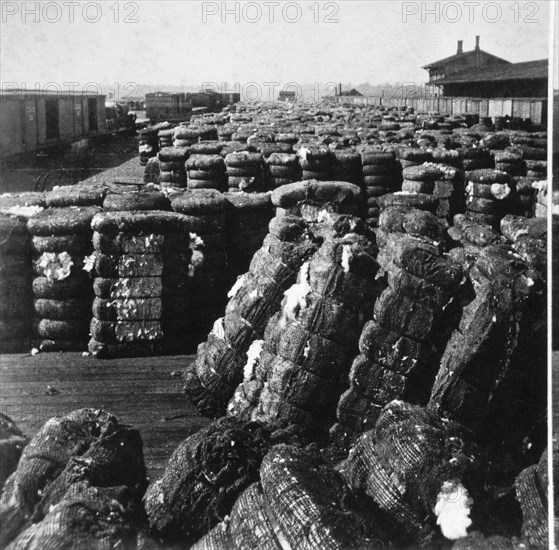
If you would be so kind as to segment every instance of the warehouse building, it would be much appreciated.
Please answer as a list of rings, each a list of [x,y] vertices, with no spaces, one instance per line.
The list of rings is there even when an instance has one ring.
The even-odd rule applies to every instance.
[[[0,103],[0,158],[31,152],[73,142],[107,132],[106,123],[105,96],[92,93],[70,93],[50,92],[43,90],[12,90],[1,92]]]
[[[493,55],[480,49],[480,37],[477,36],[475,50],[463,52],[463,41],[458,41],[457,54],[429,64],[422,67],[429,72],[428,87],[444,97],[508,98],[543,98],[547,97],[548,67],[548,59],[517,63],[513,63]]]

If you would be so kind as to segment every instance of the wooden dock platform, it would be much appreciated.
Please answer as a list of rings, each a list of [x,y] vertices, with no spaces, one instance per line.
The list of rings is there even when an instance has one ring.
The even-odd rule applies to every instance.
[[[116,415],[121,422],[132,425],[139,429],[143,437],[146,466],[152,479],[157,479],[163,471],[172,452],[183,439],[210,423],[209,419],[201,416],[182,391],[181,371],[194,359],[194,355],[133,358],[108,360],[101,360],[78,353],[44,353],[33,357],[29,355],[0,355],[0,410],[12,418],[27,436],[33,436],[47,419],[84,407],[102,408]],[[553,352],[553,407],[550,403],[555,433],[559,425],[559,352]]]
[[[32,437],[48,419],[84,407],[101,408],[116,415],[122,423],[132,425],[139,429],[143,439],[146,466],[152,479],[157,479],[163,471],[172,452],[183,439],[208,424],[210,420],[200,415],[183,392],[181,374],[186,365],[193,360],[194,356],[170,356],[101,360],[78,353],[44,353],[34,356],[21,354],[0,356],[0,410],[12,418],[27,436]]]

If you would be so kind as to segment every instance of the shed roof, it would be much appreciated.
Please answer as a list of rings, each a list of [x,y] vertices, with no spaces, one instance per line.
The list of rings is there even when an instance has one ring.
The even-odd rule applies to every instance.
[[[459,59],[462,60],[466,58],[475,57],[478,53],[482,53],[486,56],[500,62],[504,63],[509,64],[510,62],[504,59],[489,53],[483,50],[474,50],[469,51],[458,54],[458,53],[443,59],[433,62],[422,67],[424,69],[434,68],[438,66],[451,64]]]
[[[548,59],[502,65],[496,65],[475,69],[470,69],[453,74],[445,78],[432,82],[437,85],[465,83],[472,82],[505,81],[532,79],[544,79],[548,77]]]

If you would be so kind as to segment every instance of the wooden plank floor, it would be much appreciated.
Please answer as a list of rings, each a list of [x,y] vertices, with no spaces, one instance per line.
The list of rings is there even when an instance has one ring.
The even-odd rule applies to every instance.
[[[12,418],[27,436],[33,436],[47,419],[84,407],[102,408],[116,415],[122,423],[133,425],[140,430],[143,439],[146,465],[152,479],[157,479],[161,474],[170,456],[181,440],[211,422],[199,414],[183,392],[181,374],[186,365],[193,360],[193,356],[175,356],[106,360],[84,357],[79,353],[52,353],[33,356],[20,354],[0,356],[0,410]]]
[[[182,391],[181,372],[194,356],[175,356],[106,360],[99,360],[76,353],[53,353],[34,356],[26,355],[0,355],[0,410],[12,418],[28,436],[33,436],[51,416],[62,415],[81,407],[103,408],[116,415],[123,422],[137,427],[143,436],[146,465],[153,480],[160,476],[170,456],[180,441],[211,422],[199,414]],[[553,353],[553,404],[552,413],[555,434],[559,429],[559,351]]]

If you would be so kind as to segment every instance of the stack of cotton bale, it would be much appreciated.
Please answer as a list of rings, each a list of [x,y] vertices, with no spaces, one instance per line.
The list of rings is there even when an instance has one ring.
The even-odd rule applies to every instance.
[[[138,131],[140,165],[145,166],[150,158],[156,156],[159,148],[158,134],[158,130],[152,127],[148,127]]]
[[[360,353],[354,361],[349,377],[350,387],[341,397],[338,404],[338,423],[331,433],[343,442],[374,425],[383,407],[393,399],[402,399],[411,403],[426,404],[436,373],[437,365],[448,339],[460,316],[460,286],[465,281],[461,264],[443,255],[440,243],[443,239],[444,228],[432,213],[411,208],[388,208],[382,211],[377,238],[379,248],[378,261],[388,285],[375,304],[373,319],[366,324],[360,338]]]
[[[174,131],[174,127],[172,126],[166,128],[158,130],[159,150],[164,148],[173,146]]]
[[[230,191],[259,192],[265,191],[264,172],[264,157],[259,153],[239,152],[229,154],[225,157],[225,161],[227,176],[227,183]]]
[[[285,153],[293,153],[293,149],[291,145],[286,143],[275,142],[271,143],[266,142],[260,143],[256,143],[250,142],[252,147],[255,147],[256,151],[262,154],[266,162],[272,154]]]
[[[466,203],[466,214],[470,219],[487,224],[498,230],[500,220],[505,214],[513,212],[513,202],[516,197],[515,188],[512,176],[505,172],[491,169],[472,170],[466,174],[466,190],[467,194]]]
[[[302,180],[308,180],[312,179],[320,181],[327,181],[332,179],[331,175],[332,167],[332,152],[327,146],[323,146],[312,144],[302,144],[297,146],[297,154],[302,172]]]
[[[224,158],[218,154],[201,154],[195,153],[190,156],[186,162],[186,166],[188,178],[188,183],[187,185],[189,189],[215,189],[224,192],[227,188],[227,178]]]
[[[235,127],[229,124],[224,125],[217,127],[218,139],[221,142],[231,141],[233,136],[235,132]]]
[[[172,201],[172,207],[174,211],[182,214],[189,226],[192,239],[192,268],[188,276],[181,275],[189,280],[191,313],[189,329],[196,335],[207,333],[213,321],[226,302],[226,296],[229,280],[229,273],[227,243],[227,228],[226,219],[229,203],[219,191],[211,189],[199,189],[176,196]]]
[[[547,178],[547,148],[534,147],[530,145],[522,143],[519,143],[507,148],[507,152],[515,153],[521,155],[526,169],[526,177],[535,179],[536,180],[543,180]]]
[[[174,134],[173,143],[174,147],[180,148],[184,147],[188,147],[198,142],[200,138],[200,133],[199,129],[181,124],[174,129]]]
[[[159,151],[158,157],[160,164],[160,172],[159,179],[162,187],[169,187],[184,188],[187,184],[187,177],[185,163],[189,155],[189,151],[187,147],[168,147]]]
[[[526,164],[526,176],[536,178],[539,180],[546,179],[547,175],[547,138],[545,133],[543,138],[538,133],[525,136],[515,136],[511,137],[511,146],[508,150],[522,154],[522,157]]]
[[[261,248],[263,242],[268,232],[268,225],[274,214],[274,209],[269,192],[261,193],[228,192],[223,195],[229,202],[227,216],[227,240],[228,266],[232,282],[239,275],[247,271],[253,256],[257,250]]]
[[[471,432],[501,466],[500,476],[509,479],[515,475],[533,452],[538,453],[538,445],[531,432],[545,415],[545,400],[547,377],[545,341],[547,337],[545,283],[540,274],[507,245],[489,245],[483,249],[469,273],[475,296],[464,308],[460,322],[447,344],[431,394],[428,409],[459,424]]]
[[[490,169],[494,167],[494,161],[487,149],[476,147],[463,147],[458,149],[461,160],[461,165],[459,166],[464,172],[482,169]]]
[[[460,169],[462,164],[459,152],[454,149],[448,149],[441,147],[436,147],[431,150],[431,154],[433,158],[433,162],[442,164],[456,168]]]
[[[367,212],[364,219],[369,227],[374,227],[378,226],[379,209],[378,202],[378,197],[399,190],[401,182],[401,171],[396,161],[394,153],[365,147],[361,152],[361,158],[364,186],[367,199]]]
[[[464,175],[462,171],[452,166],[441,164],[434,165],[440,170],[440,174],[435,181],[433,192],[433,196],[437,199],[437,208],[436,215],[443,224],[451,225],[455,215],[465,211],[465,196]]]
[[[90,278],[84,269],[88,267],[86,261],[93,251],[91,221],[101,209],[95,206],[82,207],[73,206],[62,208],[50,208],[28,219],[28,229],[33,238],[35,280],[33,282],[34,304],[37,320],[36,332],[39,340],[39,349],[43,351],[82,351],[86,349],[89,332],[89,323],[91,319],[92,286]]]
[[[192,253],[190,247],[190,225],[184,217],[176,213],[144,210],[100,213],[93,218],[91,225],[95,232],[93,236],[95,269],[93,314],[89,352],[100,358],[124,356],[147,355],[175,349],[181,338],[185,339],[190,312],[189,303],[189,274]]]
[[[31,283],[31,240],[24,220],[19,218],[0,215],[0,353],[12,353],[29,351],[32,336],[33,298]]]
[[[433,162],[433,157],[426,149],[414,147],[400,147],[397,152],[399,162],[402,168],[403,169],[420,165],[426,162]]]
[[[434,183],[440,172],[430,163],[426,162],[420,165],[416,165],[405,167],[402,172],[402,192],[407,193],[417,193],[432,194],[434,187]]]
[[[243,380],[243,367],[247,361],[247,353],[253,344],[258,348],[258,342],[263,338],[266,325],[274,313],[280,309],[284,293],[295,281],[300,267],[309,256],[313,254],[317,247],[308,237],[309,225],[299,217],[286,216],[273,218],[269,226],[269,233],[265,239],[262,247],[254,256],[247,273],[240,277],[228,294],[230,300],[225,310],[225,316],[217,320],[206,341],[199,346],[196,364],[184,371],[185,390],[204,414],[219,416],[225,413],[227,404],[232,397],[237,386]]]
[[[281,131],[276,134],[275,139],[275,143],[284,143],[292,146],[296,144],[298,140],[297,135],[290,131]]]
[[[289,153],[272,153],[266,160],[266,175],[269,189],[274,189],[283,185],[301,180],[301,171],[297,156]]]
[[[317,435],[326,432],[334,421],[336,402],[344,385],[363,325],[373,312],[373,306],[380,292],[380,284],[377,278],[376,246],[367,238],[350,228],[349,234],[329,235],[317,252],[301,267],[296,284],[288,289],[280,311],[269,321],[264,337],[254,355],[249,351],[249,359],[242,383],[230,404],[229,413],[242,418],[248,418],[273,426],[297,425],[299,429]]]
[[[339,181],[345,181],[356,184],[361,187],[363,186],[363,174],[360,154],[351,149],[336,149],[333,151],[332,168],[332,179]]]
[[[511,151],[504,151],[495,154],[495,169],[505,172],[514,177],[524,176],[526,171],[526,165],[523,160],[522,155]]]

